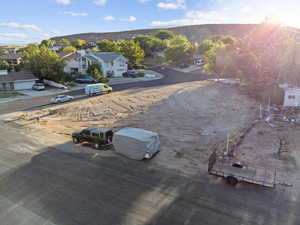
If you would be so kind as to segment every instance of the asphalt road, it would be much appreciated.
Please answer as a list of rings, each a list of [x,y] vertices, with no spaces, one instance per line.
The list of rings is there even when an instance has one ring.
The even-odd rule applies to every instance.
[[[158,86],[165,85],[170,85],[178,83],[195,81],[204,80],[208,78],[209,76],[201,72],[200,70],[192,73],[183,73],[175,71],[171,69],[166,68],[162,69],[161,67],[154,67],[151,69],[164,75],[164,78],[157,80],[142,82],[129,83],[125,84],[120,84],[112,85],[114,92],[129,89]],[[26,99],[5,103],[0,104],[0,115],[14,112],[23,111],[28,111],[40,108],[43,108],[51,106],[50,101],[53,96],[45,96],[37,97],[30,99]],[[64,94],[75,96],[75,100],[73,101],[84,99],[82,98],[87,98],[84,93],[84,90],[78,90],[74,91],[71,91]]]
[[[292,196],[288,190],[270,190],[250,185],[244,185],[233,188],[204,173],[197,175],[192,179],[184,176],[176,171],[161,167],[157,167],[154,172],[149,172],[147,162],[138,162],[126,159],[120,156],[110,157],[100,156],[96,154],[71,154],[58,150],[63,146],[44,147],[38,144],[34,138],[28,138],[26,130],[15,128],[0,121],[0,224],[7,225],[201,225],[300,225],[300,213],[299,190]]]

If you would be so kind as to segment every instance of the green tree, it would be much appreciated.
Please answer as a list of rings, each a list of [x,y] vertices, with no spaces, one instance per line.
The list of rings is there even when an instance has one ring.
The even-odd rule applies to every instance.
[[[72,46],[68,46],[64,48],[63,47],[63,52],[66,53],[72,53],[77,51],[78,50],[74,47]]]
[[[56,42],[53,40],[43,40],[41,43],[41,45],[43,45],[47,47],[51,47],[50,46],[55,44]]]
[[[188,39],[185,36],[181,35],[175,35],[174,38],[169,41],[169,45],[165,52],[166,59],[172,62],[173,63],[188,62],[191,60],[192,56],[192,46]]]
[[[99,42],[98,41],[97,46],[99,51],[104,52],[120,52],[120,48],[117,43],[118,42],[115,42],[111,40],[103,40]]]
[[[86,45],[86,41],[84,40],[78,39],[76,40],[71,44],[76,48],[79,49],[81,49]]]
[[[8,63],[5,61],[1,60],[0,63],[0,70],[5,70],[10,71],[10,67]]]
[[[48,79],[56,81],[58,81],[61,76],[63,73],[64,64],[61,58],[54,52],[49,49],[45,46],[44,45],[40,46],[36,45],[28,45],[27,47],[23,49],[24,62],[25,68],[29,70],[39,78],[42,79]]]
[[[162,40],[166,40],[174,38],[175,34],[173,32],[166,30],[161,30],[157,32],[155,36],[160,39]]]
[[[137,35],[133,40],[139,43],[140,47],[144,50],[146,56],[151,56],[155,52],[163,51],[165,47],[163,40],[160,39],[156,37],[150,35],[146,35],[140,34],[142,35]]]
[[[92,64],[88,66],[87,73],[91,76],[97,79],[99,79],[102,75],[102,70],[101,66],[97,63],[92,63]]]
[[[133,67],[139,65],[144,59],[145,53],[138,43],[133,40],[125,40],[118,42],[118,46],[119,44],[121,54],[129,60],[129,65]]]
[[[1,49],[0,51],[0,55],[5,55],[9,54],[9,51],[6,49]]]
[[[210,40],[214,42],[221,42],[226,45],[229,45],[227,44],[231,45],[235,43],[237,39],[237,38],[234,37],[229,35],[216,35],[212,37],[208,40]]]
[[[215,46],[215,42],[211,40],[204,40],[204,41],[200,43],[198,47],[198,51],[200,54],[204,54],[209,51]]]
[[[58,39],[57,43],[62,44],[71,45],[71,43],[68,39],[64,38],[63,38],[59,40]]]

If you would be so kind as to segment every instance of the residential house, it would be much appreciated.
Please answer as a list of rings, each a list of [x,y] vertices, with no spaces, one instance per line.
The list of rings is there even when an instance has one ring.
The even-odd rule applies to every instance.
[[[87,42],[86,46],[88,47],[86,48],[96,48],[97,47],[97,43],[92,41],[88,42]]]
[[[31,73],[26,71],[17,72],[13,72],[9,73],[5,70],[0,70],[0,91],[9,91],[16,90],[14,91],[22,90],[31,89],[34,84],[38,79]]]
[[[128,66],[127,64],[128,60],[119,53],[111,52],[95,52],[79,51],[68,56],[64,58],[66,65],[64,69],[65,72],[72,73],[77,72],[83,74],[87,74],[87,70],[89,65],[96,63],[100,65],[102,69],[103,75],[105,77],[109,76],[118,77],[122,77],[124,73],[128,71]]]
[[[65,63],[64,71],[65,73],[74,74],[78,74],[79,72],[80,64],[80,60],[81,54],[80,54],[76,52],[74,53],[64,53],[58,54],[61,56]]]
[[[10,54],[2,55],[0,57],[0,61],[5,61],[13,68],[21,63],[22,57],[22,55],[17,53],[8,53]]]

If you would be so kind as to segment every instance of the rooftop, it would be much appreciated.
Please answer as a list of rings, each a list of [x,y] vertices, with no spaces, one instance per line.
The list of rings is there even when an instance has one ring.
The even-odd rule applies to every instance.
[[[71,53],[66,53],[62,52],[58,54],[62,59],[67,60],[77,59],[78,58],[82,56],[80,54],[75,52]]]
[[[121,54],[120,53],[112,52],[93,52],[95,53],[90,53],[93,55],[101,59],[105,62],[108,62],[113,61],[117,58],[121,56]]]
[[[9,73],[6,75],[0,75],[0,83],[15,82],[15,81],[30,80],[37,80],[37,78],[30,72],[26,71],[22,71],[20,72],[13,72]]]

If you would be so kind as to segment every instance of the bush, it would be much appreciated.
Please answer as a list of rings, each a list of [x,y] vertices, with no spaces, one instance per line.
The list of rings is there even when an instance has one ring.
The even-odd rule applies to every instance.
[[[100,77],[99,80],[101,83],[105,83],[109,82],[109,79],[105,77]]]
[[[145,72],[139,72],[138,75],[140,77],[144,77],[145,76]]]
[[[142,69],[147,70],[150,68],[148,66],[144,65],[137,65],[133,67],[136,69]]]
[[[69,81],[71,82],[68,82],[62,83],[69,88],[75,87],[78,85],[73,81]]]

